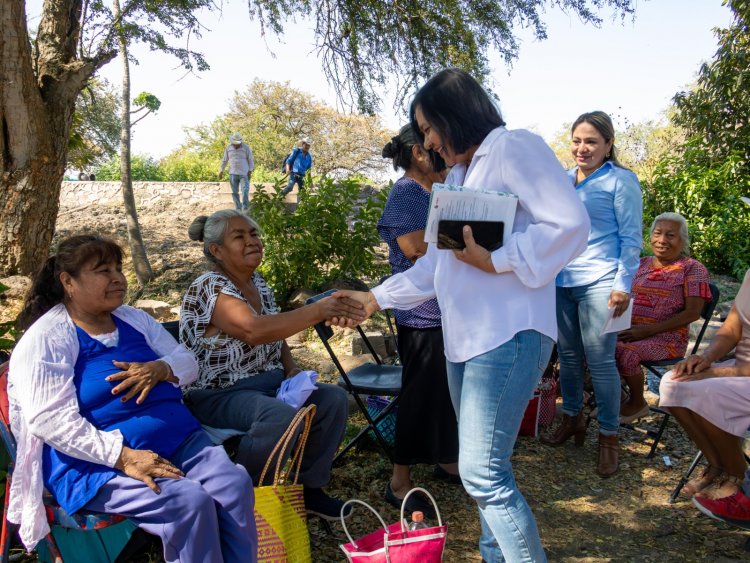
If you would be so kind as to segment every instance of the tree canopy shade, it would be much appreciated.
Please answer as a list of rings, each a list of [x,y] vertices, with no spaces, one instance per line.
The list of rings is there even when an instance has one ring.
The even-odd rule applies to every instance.
[[[322,61],[324,72],[340,97],[364,113],[374,113],[380,105],[381,86],[394,79],[401,101],[426,78],[443,68],[453,66],[463,68],[481,81],[486,81],[490,71],[489,56],[495,50],[509,63],[518,56],[518,39],[514,30],[518,27],[531,27],[537,39],[546,39],[546,29],[541,17],[547,7],[558,8],[578,17],[585,23],[600,25],[601,17],[597,12],[608,5],[623,18],[634,13],[635,0],[281,0],[248,0],[251,16],[259,20],[263,28],[281,34],[284,30],[283,24],[291,17],[314,20],[317,51]]]
[[[189,40],[202,31],[196,14],[202,9],[215,9],[215,0],[124,0],[118,18],[105,0],[45,0],[37,33],[32,42],[28,29],[24,0],[1,0],[0,5],[0,273],[30,273],[45,259],[53,233],[76,98],[96,71],[115,57],[119,31],[128,40],[174,55],[186,69],[207,69],[206,61],[189,47]],[[634,0],[248,0],[250,16],[258,19],[264,28],[281,35],[284,23],[294,18],[314,18],[317,49],[327,76],[343,100],[348,100],[365,113],[372,113],[379,106],[379,88],[394,78],[403,96],[422,80],[444,66],[460,66],[483,80],[489,73],[488,55],[495,49],[508,61],[517,56],[518,44],[513,29],[528,25],[541,40],[546,34],[540,15],[549,7],[563,9],[590,24],[599,24],[598,10],[608,7],[623,17],[634,12]]]

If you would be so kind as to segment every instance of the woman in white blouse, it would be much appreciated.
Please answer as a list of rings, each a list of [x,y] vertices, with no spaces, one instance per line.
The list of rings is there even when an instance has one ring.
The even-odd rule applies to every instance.
[[[66,238],[36,276],[18,322],[26,331],[11,356],[8,385],[11,428],[17,443],[16,468],[10,491],[9,520],[20,525],[19,535],[29,551],[49,532],[42,498],[44,486],[70,515],[81,509],[128,516],[143,529],[162,538],[165,562],[230,561],[256,561],[256,544],[252,482],[246,471],[231,462],[223,449],[215,446],[182,402],[181,385],[191,383],[197,376],[196,358],[145,312],[123,305],[127,283],[122,271],[122,251],[116,243],[91,234]]]
[[[441,308],[450,392],[459,421],[459,469],[465,488],[478,504],[482,527],[480,550],[485,561],[542,561],[546,560],[533,514],[515,483],[510,458],[525,408],[548,362],[557,333],[555,313],[555,277],[562,267],[585,248],[590,219],[557,160],[541,138],[525,130],[508,131],[492,99],[470,75],[455,68],[435,74],[417,93],[410,107],[411,122],[426,148],[438,152],[452,169],[446,182],[470,189],[513,193],[519,198],[511,236],[501,248],[491,252],[475,243],[470,228],[464,227],[465,250],[440,250],[430,243],[427,252],[410,270],[393,276],[369,293],[355,294],[364,302],[368,314],[382,308],[409,309],[435,296]]]

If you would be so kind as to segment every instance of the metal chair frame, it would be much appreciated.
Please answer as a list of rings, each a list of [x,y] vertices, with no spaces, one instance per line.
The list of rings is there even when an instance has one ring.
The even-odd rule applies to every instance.
[[[346,389],[348,393],[352,395],[359,410],[366,420],[367,424],[337,453],[334,459],[334,464],[340,463],[343,457],[366,435],[371,431],[375,437],[376,441],[392,464],[394,460],[392,449],[388,444],[376,425],[393,411],[398,402],[398,396],[400,392],[402,367],[384,364],[360,326],[356,327],[358,332],[375,363],[368,363],[353,369],[348,372],[342,366],[328,340],[333,336],[333,329],[324,322],[319,322],[314,327],[340,375],[338,385]],[[374,417],[370,415],[361,395],[381,395],[393,397],[389,404]],[[337,290],[330,290],[324,293],[309,298],[305,303],[310,304],[330,295]]]

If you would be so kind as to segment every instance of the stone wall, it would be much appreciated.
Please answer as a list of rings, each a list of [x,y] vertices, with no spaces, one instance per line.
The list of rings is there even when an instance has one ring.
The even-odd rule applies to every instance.
[[[229,182],[133,182],[133,188],[138,208],[145,208],[163,199],[171,201],[179,200],[184,204],[216,204],[217,208],[233,207]],[[60,207],[65,208],[72,208],[89,205],[95,203],[102,205],[122,205],[120,182],[90,181],[66,181],[61,184]],[[256,186],[251,185],[251,193],[255,192]],[[263,188],[270,189],[273,185],[267,184]]]

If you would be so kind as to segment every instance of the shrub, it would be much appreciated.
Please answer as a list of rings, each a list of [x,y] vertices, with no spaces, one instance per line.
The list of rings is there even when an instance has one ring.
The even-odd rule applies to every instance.
[[[293,213],[288,210],[279,193],[285,182],[279,181],[272,192],[257,192],[253,199],[253,216],[261,226],[266,256],[260,270],[273,289],[280,304],[285,304],[293,291],[300,288],[319,290],[326,283],[342,278],[375,279],[389,272],[387,264],[378,260],[375,250],[380,241],[376,227],[377,222],[382,213],[387,197],[387,189],[362,198],[363,186],[352,180],[334,181],[327,178],[317,180],[314,190],[306,190],[300,194],[298,206]]]
[[[721,160],[709,160],[697,141],[686,143],[684,153],[674,157],[663,159],[658,165],[651,181],[644,184],[644,227],[648,227],[657,214],[667,211],[675,211],[686,217],[689,226],[691,242],[691,254],[714,273],[729,274],[741,279],[750,265],[750,241],[745,235],[750,229],[750,209],[740,200],[740,196],[750,195],[750,177],[742,155],[733,154]]]

